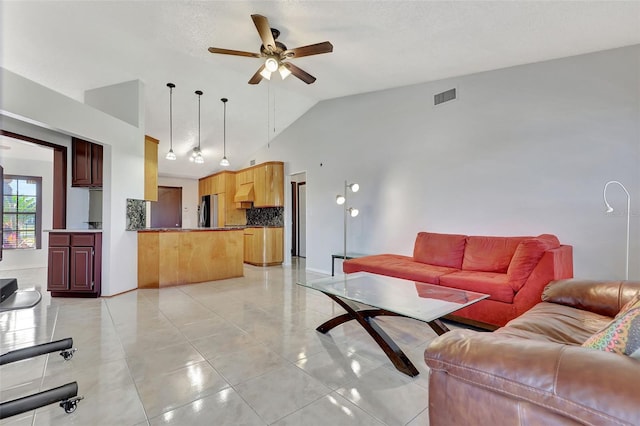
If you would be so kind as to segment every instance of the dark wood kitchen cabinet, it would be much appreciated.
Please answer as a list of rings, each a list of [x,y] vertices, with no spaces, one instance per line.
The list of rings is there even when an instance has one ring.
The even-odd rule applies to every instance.
[[[103,181],[103,146],[76,138],[72,138],[72,187],[102,187]]]
[[[99,297],[101,292],[101,264],[102,234],[98,232],[75,232],[50,232],[49,237],[48,270],[47,290],[55,297]]]

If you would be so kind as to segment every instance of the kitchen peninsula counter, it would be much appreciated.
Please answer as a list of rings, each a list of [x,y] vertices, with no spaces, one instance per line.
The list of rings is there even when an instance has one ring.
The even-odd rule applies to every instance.
[[[162,228],[138,230],[138,288],[155,288],[203,282],[243,276],[243,227],[226,227],[224,228]]]

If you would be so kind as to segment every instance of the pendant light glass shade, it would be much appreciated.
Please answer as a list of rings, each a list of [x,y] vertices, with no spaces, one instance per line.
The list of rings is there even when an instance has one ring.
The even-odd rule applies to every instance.
[[[198,97],[198,146],[193,149],[191,160],[197,164],[204,164],[204,159],[202,155],[200,143],[200,128],[201,110],[200,103],[201,95],[204,93],[198,89],[195,93]]]
[[[172,127],[172,93],[173,89],[176,85],[172,83],[167,83],[167,87],[171,88],[170,89],[170,106],[169,110],[170,114],[170,149],[168,153],[166,154],[165,158],[168,160],[176,160],[176,156],[172,148],[172,132],[173,134]]]
[[[226,98],[221,98],[221,102],[222,101],[224,106],[223,127],[223,157],[221,161],[220,160],[220,165],[224,167],[228,167],[230,164],[229,160],[226,157],[226,102],[229,100]]]

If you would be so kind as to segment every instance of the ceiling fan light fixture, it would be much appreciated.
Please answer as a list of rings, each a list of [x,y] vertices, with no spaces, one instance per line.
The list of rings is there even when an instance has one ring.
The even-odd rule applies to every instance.
[[[279,62],[276,58],[272,57],[268,57],[265,62],[265,69],[269,71],[269,72],[273,72],[277,71],[279,66]]]
[[[282,63],[278,69],[278,70],[282,79],[284,80],[285,79],[290,75],[291,75],[291,71],[283,64]]]
[[[262,71],[260,71],[260,74],[264,79],[269,80],[270,80],[272,72],[268,71],[265,66],[265,68],[262,69]]]

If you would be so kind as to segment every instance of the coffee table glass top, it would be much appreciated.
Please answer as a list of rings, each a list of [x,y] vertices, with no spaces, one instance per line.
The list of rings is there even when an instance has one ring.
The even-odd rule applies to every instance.
[[[456,289],[363,272],[324,278],[303,282],[298,282],[299,285],[367,305],[426,322],[432,321],[490,296],[470,291]]]

